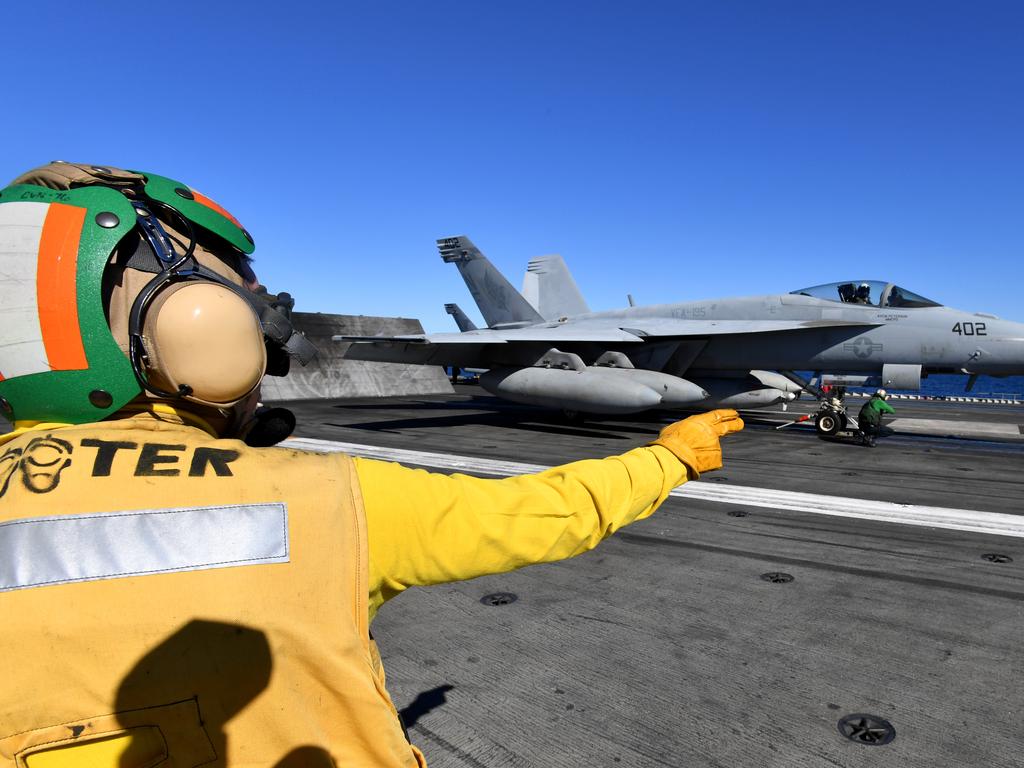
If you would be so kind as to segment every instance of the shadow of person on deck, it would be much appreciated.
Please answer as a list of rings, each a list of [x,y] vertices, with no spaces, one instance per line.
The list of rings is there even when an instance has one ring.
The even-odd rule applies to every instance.
[[[446,693],[454,689],[453,685],[445,684],[429,690],[422,692],[407,706],[398,713],[406,729],[411,729],[422,716],[443,705],[447,702]]]
[[[181,737],[187,748],[213,757],[212,764],[222,765],[227,753],[227,723],[250,704],[269,684],[273,663],[269,644],[264,632],[239,625],[193,619],[140,659],[120,683],[115,706],[124,727],[131,728],[149,720],[128,721],[141,713],[156,723],[162,718],[167,725],[160,725],[167,750],[175,754],[174,736]],[[278,761],[275,768],[332,768],[336,765],[327,751],[317,746],[300,746]],[[120,768],[139,768],[139,755],[126,753],[122,758]],[[169,703],[164,706],[153,707],[153,701]]]

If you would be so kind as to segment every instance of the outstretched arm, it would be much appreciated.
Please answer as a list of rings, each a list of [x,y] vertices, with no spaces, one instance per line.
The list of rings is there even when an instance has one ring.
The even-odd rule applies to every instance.
[[[409,587],[442,583],[513,570],[529,564],[556,561],[586,552],[620,528],[653,513],[673,488],[701,472],[721,466],[718,437],[743,426],[733,411],[717,411],[668,426],[654,444],[606,459],[579,461],[534,474],[500,479],[481,479],[461,474],[444,475],[366,459],[355,459],[367,518],[371,618],[384,602]]]

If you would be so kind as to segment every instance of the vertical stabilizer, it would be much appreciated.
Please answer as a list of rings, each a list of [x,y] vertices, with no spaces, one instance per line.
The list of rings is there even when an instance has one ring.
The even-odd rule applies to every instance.
[[[520,293],[529,304],[537,310],[539,307],[539,275],[528,270],[524,275],[522,287]],[[547,316],[543,316],[548,320]]]
[[[474,245],[466,236],[437,239],[437,245],[443,260],[449,263],[455,263],[488,326],[493,327],[501,325],[538,323],[544,321],[541,316]]]
[[[477,326],[472,321],[461,309],[458,304],[452,303],[446,303],[444,306],[446,312],[452,316],[459,330],[462,332],[477,330]]]
[[[550,255],[532,259],[528,264],[523,284],[523,295],[537,310],[544,319],[549,321],[572,316],[589,313],[589,308],[561,255]]]

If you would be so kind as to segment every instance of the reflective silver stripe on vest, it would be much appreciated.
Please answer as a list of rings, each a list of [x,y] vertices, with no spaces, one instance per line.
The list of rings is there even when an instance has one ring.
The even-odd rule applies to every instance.
[[[0,591],[73,582],[270,563],[289,562],[288,510],[284,502],[246,505],[142,510],[81,515],[64,515],[18,520],[0,524]]]

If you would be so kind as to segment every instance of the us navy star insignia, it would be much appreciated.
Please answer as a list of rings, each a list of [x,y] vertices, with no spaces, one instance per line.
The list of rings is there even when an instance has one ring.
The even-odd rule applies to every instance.
[[[883,351],[884,345],[880,343],[873,343],[870,338],[866,337],[860,337],[853,342],[844,344],[844,351],[851,352],[858,358],[869,358],[873,353]]]

